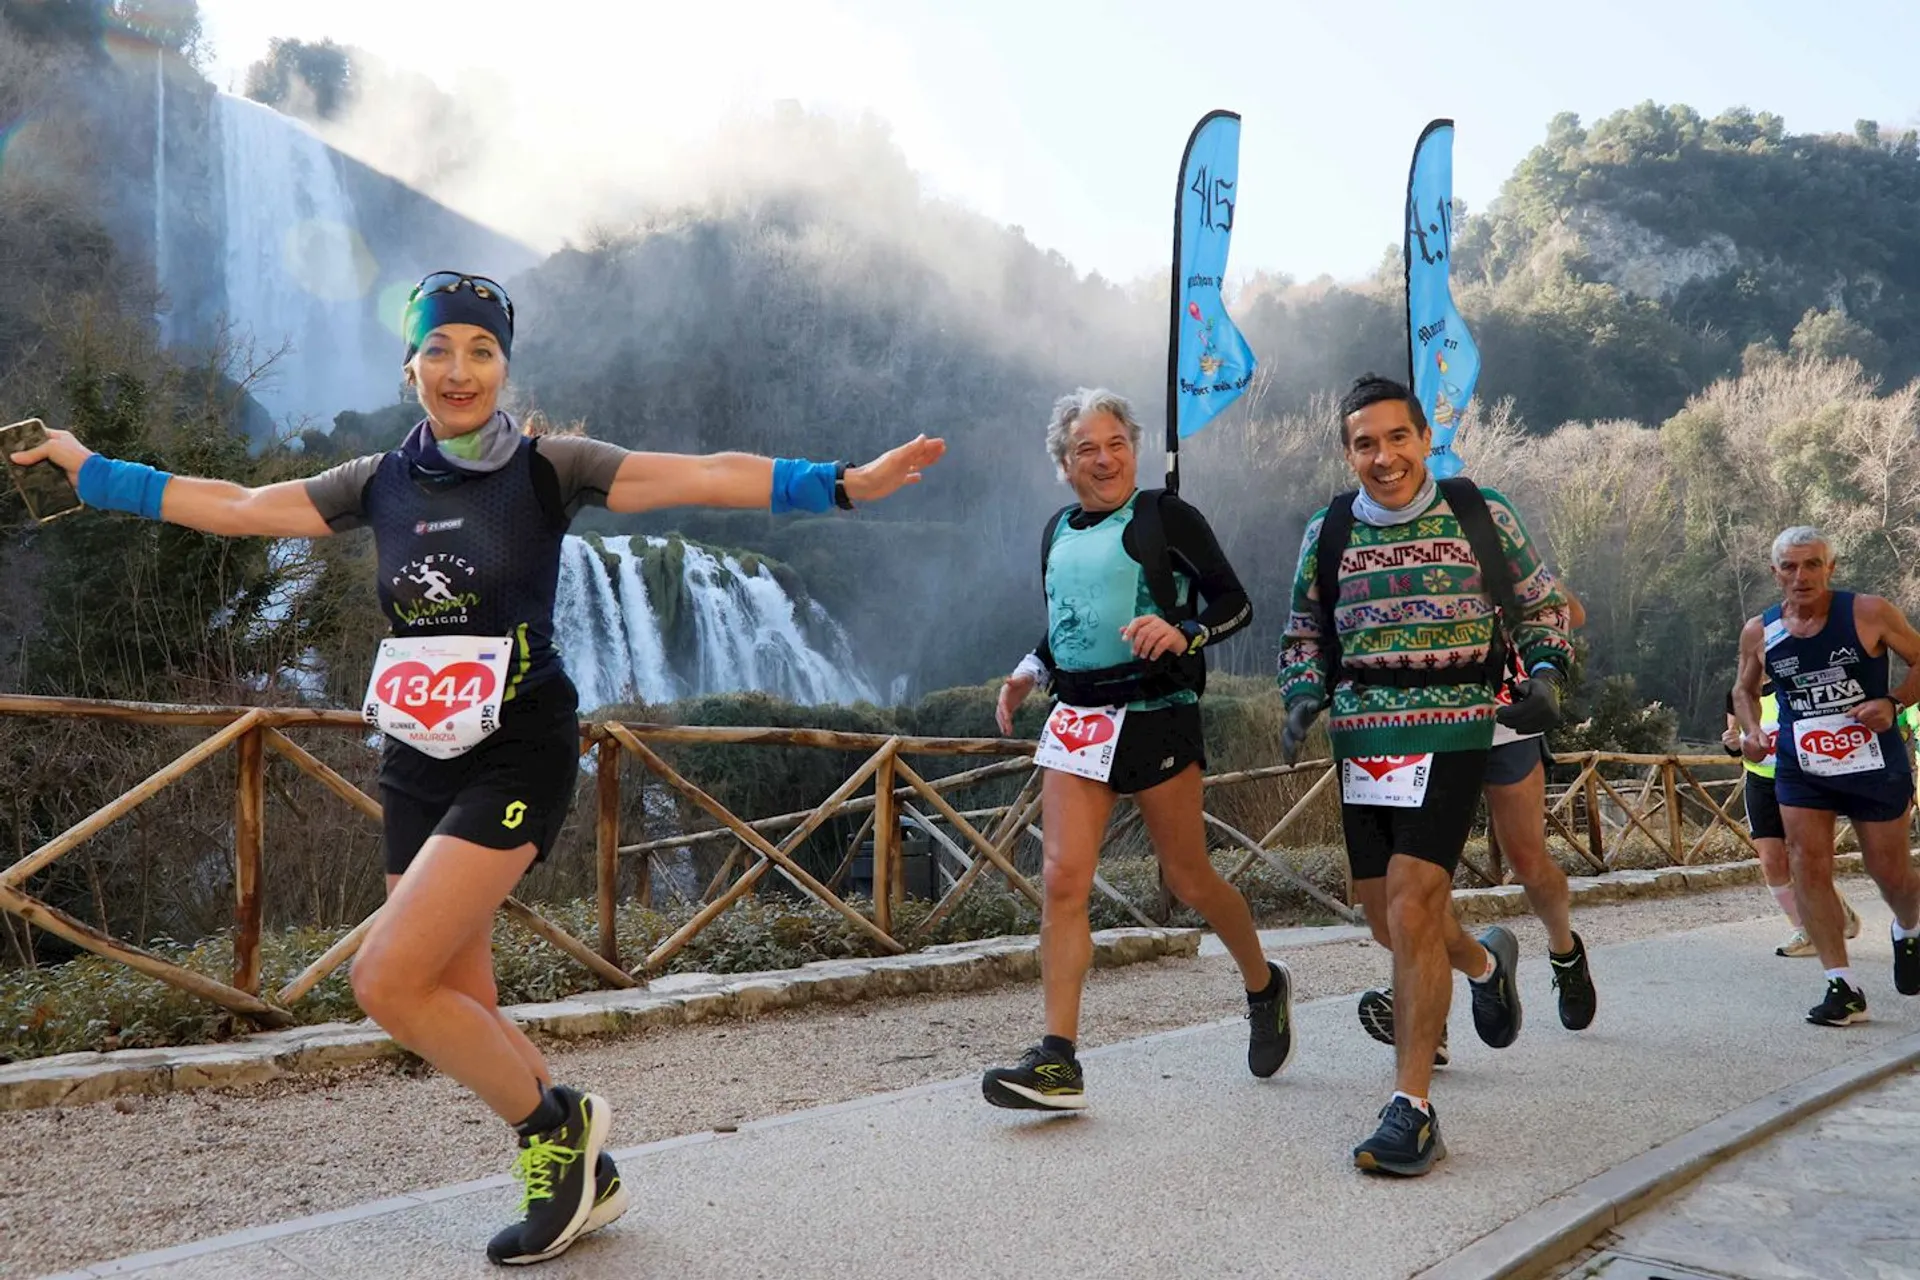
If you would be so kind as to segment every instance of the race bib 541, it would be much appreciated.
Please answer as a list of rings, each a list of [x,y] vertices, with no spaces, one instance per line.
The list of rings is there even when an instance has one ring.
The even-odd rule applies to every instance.
[[[1036,766],[1067,772],[1102,783],[1109,779],[1126,711],[1125,707],[1101,708],[1078,708],[1062,704],[1055,707],[1043,728],[1034,758]]]

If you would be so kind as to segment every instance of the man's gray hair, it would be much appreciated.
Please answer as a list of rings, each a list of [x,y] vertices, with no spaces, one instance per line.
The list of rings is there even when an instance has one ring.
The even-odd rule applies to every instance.
[[[1832,562],[1832,549],[1830,541],[1817,527],[1804,525],[1791,527],[1782,531],[1773,542],[1771,550],[1771,563],[1775,568],[1779,567],[1783,554],[1790,548],[1801,546],[1819,545],[1828,551],[1827,562]]]
[[[1067,477],[1066,461],[1072,428],[1083,416],[1104,412],[1112,415],[1124,428],[1136,453],[1139,448],[1143,430],[1128,400],[1118,393],[1104,388],[1082,388],[1055,401],[1047,431],[1046,442],[1048,452],[1063,483]]]

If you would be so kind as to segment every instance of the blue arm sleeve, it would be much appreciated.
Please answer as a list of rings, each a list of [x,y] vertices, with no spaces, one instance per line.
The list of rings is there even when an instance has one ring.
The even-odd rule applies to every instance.
[[[770,508],[776,514],[796,510],[811,512],[825,512],[833,509],[836,471],[836,463],[777,458],[773,461],[773,476]]]
[[[164,491],[172,475],[142,464],[110,459],[95,453],[80,468],[76,490],[83,503],[97,509],[119,511],[139,515],[147,519],[160,519]]]

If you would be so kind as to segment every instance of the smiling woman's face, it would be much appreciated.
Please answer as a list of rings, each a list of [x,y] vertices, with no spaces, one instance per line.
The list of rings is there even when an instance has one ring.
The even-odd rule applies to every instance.
[[[492,332],[477,325],[448,324],[429,331],[409,365],[421,405],[432,422],[436,437],[445,438],[464,435],[483,426],[493,417],[506,379],[508,362]]]

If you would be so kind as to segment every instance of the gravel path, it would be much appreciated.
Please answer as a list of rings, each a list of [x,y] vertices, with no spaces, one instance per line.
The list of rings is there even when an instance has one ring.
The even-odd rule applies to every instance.
[[[374,1065],[234,1091],[118,1099],[75,1109],[0,1113],[0,1138],[15,1176],[0,1181],[0,1276],[34,1275],[507,1170],[509,1139],[491,1115],[447,1079]],[[1038,984],[1024,983],[988,991],[805,1009],[735,1023],[705,1024],[548,1046],[559,1079],[590,1084],[615,1110],[617,1148],[798,1109],[975,1073],[987,1064],[1016,1057],[1039,1030]],[[1087,1047],[1233,1016],[1245,1008],[1229,958],[1164,961],[1093,972],[1082,1013]],[[1575,924],[1591,947],[1773,913],[1772,903],[1758,886],[1580,909]],[[1290,954],[1300,1000],[1358,991],[1385,979],[1387,958],[1370,943],[1322,945]],[[1530,917],[1511,923],[1526,955],[1544,948],[1544,933]],[[1875,892],[1869,881],[1853,879],[1847,891],[1863,902]],[[1606,1018],[1605,964],[1596,973]]]

